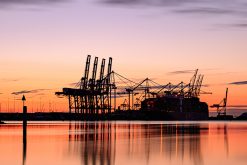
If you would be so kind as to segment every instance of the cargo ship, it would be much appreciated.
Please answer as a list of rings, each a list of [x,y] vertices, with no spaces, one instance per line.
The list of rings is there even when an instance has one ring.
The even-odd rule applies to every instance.
[[[149,98],[143,101],[142,101],[140,110],[151,118],[155,119],[156,118],[162,119],[165,120],[207,120],[209,116],[208,106],[206,102],[201,102],[199,98],[197,97],[192,97],[188,98],[172,96],[163,96],[161,97],[153,98]]]

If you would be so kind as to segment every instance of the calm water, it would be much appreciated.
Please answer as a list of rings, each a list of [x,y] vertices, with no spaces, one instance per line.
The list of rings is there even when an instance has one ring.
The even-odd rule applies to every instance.
[[[27,127],[27,136],[23,138],[23,131],[21,123],[13,123],[0,126],[0,165],[19,165],[23,164],[30,165],[92,165],[96,164],[119,165],[132,165],[136,164],[145,165],[177,165],[181,164],[186,165],[247,165],[247,123],[241,122],[55,122],[30,122]]]

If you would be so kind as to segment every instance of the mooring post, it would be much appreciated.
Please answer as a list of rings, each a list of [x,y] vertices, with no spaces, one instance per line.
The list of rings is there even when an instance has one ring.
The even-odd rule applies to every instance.
[[[25,103],[26,99],[24,95],[23,95],[22,99],[23,103],[23,134],[25,129],[25,133],[26,133],[27,119],[27,106],[25,106]],[[24,133],[23,135],[25,135]]]
[[[25,164],[26,160],[26,147],[27,143],[26,145],[27,141],[27,106],[25,106],[25,103],[26,99],[24,95],[23,95],[22,99],[23,103],[23,163],[21,164],[25,165],[26,163]]]
[[[27,106],[23,106],[23,133],[24,133],[24,130],[26,130],[27,122]],[[23,135],[24,135],[24,134],[23,134]]]

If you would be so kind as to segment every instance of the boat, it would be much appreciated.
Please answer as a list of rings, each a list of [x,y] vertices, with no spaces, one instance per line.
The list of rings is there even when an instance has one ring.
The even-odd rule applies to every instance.
[[[207,120],[209,116],[208,105],[207,103],[203,102],[202,103],[198,97],[189,97],[189,98],[178,96],[169,96],[165,95],[165,96],[154,98],[149,98],[142,101],[140,110],[151,118],[160,118],[164,120]]]

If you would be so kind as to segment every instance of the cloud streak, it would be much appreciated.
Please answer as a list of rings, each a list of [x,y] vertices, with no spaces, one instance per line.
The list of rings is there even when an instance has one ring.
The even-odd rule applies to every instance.
[[[21,80],[22,79],[0,79],[1,82],[17,82]]]
[[[247,23],[234,23],[229,25],[231,27],[243,28],[247,28]]]
[[[167,73],[170,75],[184,74],[190,74],[195,72],[195,70],[178,70],[180,71],[175,71]]]
[[[236,13],[232,10],[226,9],[217,8],[209,7],[201,7],[197,8],[192,8],[186,9],[174,10],[175,12],[185,14],[201,14],[216,15],[216,14],[219,15],[232,14]]]
[[[0,0],[0,4],[42,4],[51,3],[55,3],[60,2],[67,1],[69,0]]]
[[[179,5],[184,4],[195,2],[199,3],[198,2],[197,0],[102,0],[100,1],[107,4],[118,5],[140,5],[157,6],[172,6],[176,5],[175,6]],[[201,0],[204,1],[206,0]]]
[[[203,15],[208,16],[209,19],[211,15],[219,16],[224,16],[229,17],[229,20],[227,24],[230,27],[247,28],[246,22],[242,22],[234,23],[234,19],[235,17],[235,21],[242,17],[243,21],[247,20],[245,19],[247,15],[247,4],[245,0],[190,0],[99,0],[100,2],[108,5],[117,6],[125,6],[129,7],[134,6],[138,6],[148,8],[152,8],[156,7],[160,9],[161,9],[161,7],[165,8],[168,12],[171,12],[184,15],[186,14],[195,16],[199,16]]]
[[[67,2],[72,0],[0,0],[0,8],[2,8],[8,6],[24,5],[46,5],[58,3]]]
[[[232,82],[228,84],[232,85],[247,85],[247,81],[238,81],[236,82]]]
[[[23,90],[10,93],[14,95],[28,94],[38,93],[42,91],[51,90],[49,89],[36,89],[32,90]]]

